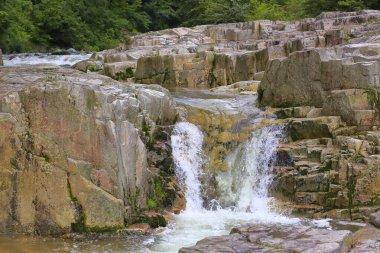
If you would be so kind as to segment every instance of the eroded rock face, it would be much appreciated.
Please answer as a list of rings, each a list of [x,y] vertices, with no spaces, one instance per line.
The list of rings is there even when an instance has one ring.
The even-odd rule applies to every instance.
[[[326,114],[331,108],[328,99],[335,99],[345,91],[347,97],[352,96],[352,89],[356,89],[356,92],[379,88],[379,62],[380,44],[352,44],[354,45],[340,46],[331,48],[313,49],[297,52],[290,54],[288,58],[274,60],[269,64],[260,87],[261,97],[261,105],[267,105],[275,107],[307,106],[324,107]],[[365,110],[365,105],[359,108]],[[362,96],[358,94],[356,100]],[[338,89],[341,93],[337,94]],[[355,101],[348,101],[352,103]]]
[[[205,238],[192,247],[184,248],[180,249],[179,253],[191,253],[200,252],[204,253],[219,252],[239,252],[243,253],[262,252],[318,252],[333,253],[338,252],[342,253],[349,252],[352,244],[352,235],[350,231],[344,230],[339,230],[335,231],[331,230],[313,228],[305,226],[299,226],[295,227],[283,225],[279,226],[263,225],[251,225],[233,229],[230,235]]]
[[[73,70],[49,66],[5,68],[0,69],[0,168],[0,204],[0,232],[22,232],[42,234],[58,234],[84,229],[122,228],[125,221],[129,221],[147,207],[147,200],[152,194],[152,183],[157,175],[147,170],[151,164],[148,158],[148,151],[153,149],[156,142],[153,134],[163,127],[173,124],[176,117],[175,104],[167,90],[159,86],[150,86],[120,83],[106,77],[95,74],[86,74]]]
[[[205,25],[188,28],[178,28],[152,32],[134,36],[128,43],[115,50],[109,50],[95,54],[91,60],[81,64],[80,69],[89,69],[94,65],[94,61],[104,62],[104,68],[103,73],[117,79],[127,79],[133,77],[138,82],[150,84],[157,83],[166,86],[203,87],[228,85],[241,81],[246,81],[262,77],[262,72],[266,70],[268,63],[275,59],[280,60],[272,62],[269,73],[280,71],[277,75],[268,75],[264,82],[269,82],[282,92],[287,83],[288,78],[299,78],[298,83],[308,81],[305,85],[298,87],[297,96],[293,98],[301,103],[311,98],[317,104],[321,104],[324,96],[323,89],[313,83],[318,81],[318,63],[324,60],[316,53],[304,52],[291,57],[287,62],[282,59],[294,52],[316,48],[323,48],[349,43],[360,43],[377,41],[376,32],[380,32],[380,26],[375,22],[380,16],[380,11],[366,11],[343,13],[324,13],[316,18],[310,18],[298,21],[287,22],[263,20],[240,23],[213,25]],[[265,101],[273,101],[272,104],[284,104],[288,102],[285,94],[273,97],[265,92]],[[288,76],[284,76],[295,63],[303,67],[303,71],[297,71]],[[281,86],[275,85],[283,80],[287,82]],[[325,53],[322,58],[333,57]],[[354,78],[355,73],[347,69]],[[277,81],[269,78],[278,77]]]
[[[294,202],[296,211],[316,217],[334,217],[344,219],[355,219],[368,221],[370,214],[379,210],[379,169],[378,128],[380,124],[378,92],[380,88],[380,45],[377,40],[380,32],[379,11],[367,11],[358,13],[323,13],[317,19],[303,22],[301,27],[310,31],[328,30],[325,34],[325,41],[317,47],[309,47],[290,53],[286,57],[269,61],[258,89],[260,107],[277,107],[277,116],[288,125],[288,142],[279,147],[279,157],[275,171],[276,176],[273,183],[272,194]]]

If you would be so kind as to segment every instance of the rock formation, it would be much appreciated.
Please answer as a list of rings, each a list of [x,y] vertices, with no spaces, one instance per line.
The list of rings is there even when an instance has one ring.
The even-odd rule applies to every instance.
[[[380,28],[376,23],[380,17],[380,11],[367,11],[344,13],[324,13],[314,19],[307,19],[291,22],[262,20],[243,23],[198,26],[191,28],[179,28],[147,33],[133,37],[129,43],[118,49],[96,53],[91,60],[77,65],[79,69],[84,70],[99,71],[116,79],[123,79],[134,78],[137,82],[159,84],[166,86],[204,87],[227,85],[240,81],[260,79],[268,63],[272,60],[287,57],[293,52],[313,48],[330,47],[352,41],[356,43],[377,41],[376,32]]]
[[[174,180],[166,164],[171,164],[170,149],[164,142],[171,139],[165,137],[165,128],[173,124],[176,118],[176,106],[167,90],[156,85],[123,84],[98,74],[84,74],[75,70],[41,65],[43,66],[0,68],[0,207],[0,232],[14,232],[44,234],[60,234],[68,232],[101,231],[120,228],[136,219],[147,207],[148,200],[152,201],[158,206],[170,205],[179,190],[169,189],[164,177]],[[154,196],[157,189],[165,192],[165,196]]]
[[[245,226],[233,229],[230,235],[206,238],[198,242],[195,246],[187,248],[182,248],[178,253],[205,253],[228,252],[254,253],[265,252],[303,252],[307,253],[322,252],[331,253],[336,252],[347,253],[352,245],[352,232],[345,230],[340,230],[336,231],[323,229],[318,229],[305,226],[297,226],[297,227],[282,225],[284,226],[256,225],[254,226]]]

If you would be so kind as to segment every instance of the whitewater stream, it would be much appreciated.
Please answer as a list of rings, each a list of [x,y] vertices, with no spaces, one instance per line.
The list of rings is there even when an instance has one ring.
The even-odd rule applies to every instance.
[[[25,65],[48,64],[53,64],[61,66],[72,66],[78,62],[89,59],[92,54],[84,53],[73,54],[67,55],[55,55],[47,53],[29,53],[26,54],[3,55],[4,66],[20,66]]]

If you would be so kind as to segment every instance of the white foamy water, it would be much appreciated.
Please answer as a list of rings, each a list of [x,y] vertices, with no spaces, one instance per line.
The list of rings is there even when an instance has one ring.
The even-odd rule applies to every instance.
[[[197,126],[187,122],[179,122],[174,128],[171,139],[172,143],[172,151],[177,175],[179,183],[186,189],[186,210],[190,210],[194,211],[202,209],[201,186],[198,178],[201,170],[202,162],[202,154],[203,134]]]
[[[81,61],[86,60],[90,58],[92,54],[86,54],[66,55],[62,55],[40,54],[18,54],[16,55],[4,55],[3,58],[4,62],[4,66],[21,66],[25,65],[48,64],[53,64],[61,66],[67,65],[72,66],[77,63]]]
[[[271,211],[268,206],[271,199],[266,195],[271,179],[271,170],[270,162],[273,157],[282,133],[282,126],[264,128],[253,133],[251,138],[244,146],[243,158],[240,163],[236,163],[239,168],[234,168],[242,172],[239,177],[241,187],[235,196],[237,203],[235,207],[222,208],[216,204],[214,210],[206,210],[202,205],[199,177],[202,164],[202,149],[203,135],[199,128],[188,122],[176,123],[172,137],[173,155],[179,180],[184,186],[186,190],[187,209],[174,217],[168,228],[153,240],[151,238],[147,240],[147,249],[143,252],[161,252],[172,253],[177,252],[182,247],[191,246],[200,240],[210,236],[228,235],[233,227],[248,224],[271,224],[275,223],[284,224],[291,224],[300,223],[299,219],[289,218]]]
[[[240,211],[244,211],[266,215],[270,213],[269,204],[272,198],[268,198],[268,189],[272,181],[272,177],[271,160],[275,158],[276,149],[283,135],[283,126],[275,125],[271,126],[265,127],[253,132],[251,137],[248,142],[244,145],[243,155],[238,162],[238,182],[240,182],[240,187],[238,188],[237,201],[237,207]]]

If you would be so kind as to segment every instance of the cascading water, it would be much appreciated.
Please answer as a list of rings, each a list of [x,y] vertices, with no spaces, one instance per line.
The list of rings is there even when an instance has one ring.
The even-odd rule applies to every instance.
[[[271,180],[271,168],[270,164],[282,135],[282,126],[265,127],[254,132],[249,140],[240,146],[242,154],[233,164],[238,167],[232,169],[239,171],[235,184],[239,184],[238,191],[234,194],[236,206],[232,208],[218,208],[211,210],[202,208],[201,186],[199,181],[200,171],[202,167],[202,148],[204,135],[198,127],[188,122],[180,122],[175,125],[172,137],[172,146],[176,172],[180,183],[186,191],[187,208],[180,214],[175,216],[169,228],[151,243],[149,247],[149,252],[178,252],[179,248],[192,245],[199,240],[209,236],[215,236],[228,234],[232,227],[250,223],[297,223],[299,219],[293,219],[271,212],[268,203],[270,199],[266,194]],[[232,187],[227,183],[225,187]]]
[[[48,64],[53,64],[61,66],[67,65],[72,66],[78,62],[89,59],[92,54],[85,54],[63,55],[40,54],[39,54],[18,54],[14,55],[3,55],[4,61],[4,66],[21,66],[25,65]]]
[[[268,203],[270,199],[268,196],[268,189],[272,180],[272,176],[271,165],[272,161],[275,157],[275,151],[283,135],[283,126],[277,125],[272,125],[260,129],[253,132],[251,137],[248,142],[244,145],[243,155],[238,163],[238,181],[240,185],[237,196],[237,208],[241,211],[245,211],[263,215],[268,215],[270,211]]]
[[[192,124],[187,122],[180,122],[175,127],[171,138],[172,144],[172,150],[176,171],[179,183],[186,189],[185,197],[186,195],[186,210],[192,210],[194,211],[202,209],[202,203],[199,176],[202,163],[202,154],[203,134],[199,128]]]

